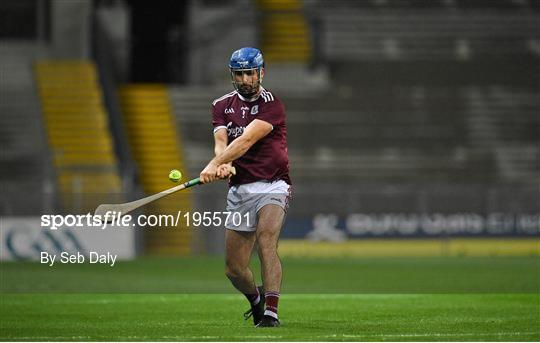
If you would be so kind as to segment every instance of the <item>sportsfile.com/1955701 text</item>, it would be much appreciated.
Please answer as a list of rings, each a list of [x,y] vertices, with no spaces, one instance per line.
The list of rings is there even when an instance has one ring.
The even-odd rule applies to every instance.
[[[171,214],[131,215],[124,215],[120,212],[110,211],[101,216],[88,213],[83,215],[41,215],[41,227],[48,228],[51,230],[56,230],[60,228],[98,228],[105,229],[108,227],[161,227],[176,226],[193,227],[223,227],[227,221],[235,226],[242,225],[250,226],[250,218],[247,213],[243,214],[239,212],[223,211],[186,212],[178,211],[175,215]]]

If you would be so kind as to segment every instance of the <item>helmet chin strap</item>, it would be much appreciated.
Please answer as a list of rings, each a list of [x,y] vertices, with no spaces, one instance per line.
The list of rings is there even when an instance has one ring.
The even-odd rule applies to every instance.
[[[250,92],[249,93],[245,92],[242,91],[242,88],[238,88],[238,90],[237,90],[242,97],[243,97],[250,100],[256,96],[258,92],[258,88],[257,90],[254,89]]]
[[[240,85],[236,83],[234,83],[235,88],[240,95],[244,98],[248,100],[253,100],[257,97],[259,92],[260,92],[261,86],[261,82],[258,82],[258,86],[251,88],[252,89],[248,92]]]

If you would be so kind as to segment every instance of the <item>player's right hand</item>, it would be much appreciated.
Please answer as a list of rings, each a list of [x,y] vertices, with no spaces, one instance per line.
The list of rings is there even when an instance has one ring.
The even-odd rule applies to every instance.
[[[216,175],[217,175],[218,178],[224,179],[229,177],[232,175],[231,171],[232,165],[231,163],[227,163],[219,166],[218,166]]]

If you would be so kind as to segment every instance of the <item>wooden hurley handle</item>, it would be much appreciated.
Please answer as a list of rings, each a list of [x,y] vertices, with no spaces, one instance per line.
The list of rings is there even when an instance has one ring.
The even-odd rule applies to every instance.
[[[107,213],[114,213],[124,215],[133,211],[147,204],[174,193],[184,189],[189,188],[193,186],[201,184],[200,180],[199,178],[195,178],[184,183],[155,194],[151,195],[147,197],[130,202],[121,204],[105,204],[99,205],[95,211],[95,215],[100,216],[103,220],[107,222],[113,218],[104,219]],[[236,171],[235,167],[231,167],[230,172],[234,175],[236,175]]]

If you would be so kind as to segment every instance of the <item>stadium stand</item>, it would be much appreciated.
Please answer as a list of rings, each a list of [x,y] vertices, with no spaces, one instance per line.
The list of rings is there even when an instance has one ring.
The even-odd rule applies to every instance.
[[[155,84],[131,84],[121,87],[120,96],[125,125],[132,152],[139,169],[139,179],[144,191],[148,194],[156,193],[173,186],[166,177],[171,169],[185,170],[183,151],[173,120],[167,89],[165,85]],[[190,252],[191,230],[186,229],[183,225],[176,226],[171,223],[163,226],[159,230],[151,229],[145,230],[145,249],[147,253],[166,255],[182,255]],[[179,210],[183,213],[190,212],[191,204],[190,189],[159,201],[149,206],[148,213],[165,214],[176,214]]]
[[[51,180],[52,168],[45,136],[42,128],[43,122],[35,113],[40,113],[39,102],[36,91],[32,66],[32,60],[46,55],[46,50],[29,43],[21,43],[5,42],[0,45],[1,80],[0,85],[0,140],[2,147],[0,157],[0,186],[2,190],[0,197],[0,213],[6,215],[27,215],[40,211],[43,207],[47,208],[54,197],[55,189],[54,184]],[[43,196],[29,196],[29,194],[43,194]]]
[[[260,32],[261,47],[265,53],[266,60],[270,62],[283,63],[305,63],[310,61],[311,55],[311,44],[309,27],[303,11],[301,0],[282,0],[278,1],[268,0],[259,0],[257,2],[261,17]]]
[[[540,103],[539,99],[540,7],[537,0],[387,0],[353,1],[342,0],[272,1],[207,1],[194,3],[186,59],[186,85],[128,85],[120,94],[127,133],[139,168],[140,181],[147,194],[172,186],[165,177],[171,168],[187,170],[186,176],[196,176],[212,154],[210,106],[213,99],[231,90],[225,62],[234,48],[243,45],[260,45],[268,63],[265,85],[284,101],[288,116],[288,139],[295,199],[291,214],[309,217],[321,212],[390,211],[416,212],[473,210],[481,213],[494,209],[538,212],[540,163]],[[50,175],[56,174],[61,195],[83,192],[95,182],[112,192],[123,191],[117,176],[125,174],[119,147],[122,127],[101,101],[115,97],[116,85],[110,81],[110,90],[100,89],[96,70],[88,61],[68,71],[77,78],[68,81],[57,66],[46,64],[36,69],[50,149],[39,122],[31,118],[40,111],[32,83],[31,63],[39,53],[2,47],[2,110],[0,136],[4,146],[2,180],[7,190],[0,205],[4,213],[18,213],[27,208],[42,209],[48,199],[10,199],[20,190],[38,188],[52,194],[55,186]],[[206,199],[198,198],[199,190],[193,190],[194,197],[178,200],[182,210],[201,207],[224,210],[212,191],[224,184],[205,186]],[[171,244],[165,254],[187,253],[189,249],[187,230],[181,235],[160,237]],[[100,131],[98,140],[85,139],[87,122]],[[96,56],[100,74],[115,65]],[[93,207],[72,200],[70,204],[80,210]],[[181,146],[170,119],[171,114],[183,141]],[[116,37],[128,46],[130,36]],[[114,44],[100,48],[106,56]],[[80,111],[76,105],[88,105],[90,110]],[[169,211],[167,203],[159,209]],[[227,25],[236,19],[239,25]],[[53,163],[58,169],[46,168]]]
[[[531,1],[306,1],[305,8],[315,41],[314,58],[318,66],[329,69],[330,80],[326,89],[306,90],[289,86],[287,78],[266,85],[285,102],[288,116],[289,153],[296,198],[290,216],[300,213],[368,211],[477,211],[481,213],[496,209],[504,210],[504,204],[510,195],[515,211],[535,211],[538,198],[537,188],[540,172],[539,60],[536,46],[540,36],[538,7]],[[182,126],[191,128],[184,136],[186,144],[195,149],[187,158],[194,172],[209,158],[212,150],[209,129],[211,99],[227,90],[220,88],[210,92],[206,89],[187,87],[172,87],[171,92],[175,110],[181,108],[183,115],[176,118]],[[269,75],[281,68],[269,62]],[[290,76],[290,83],[299,82]]]
[[[536,54],[534,46],[538,44],[538,13],[527,6],[517,6],[513,1],[499,1],[499,8],[495,2],[490,2],[482,8],[480,3],[473,1],[467,6],[415,6],[412,2],[391,2],[397,6],[376,6],[366,7],[350,6],[351,2],[340,3],[319,1],[316,6],[312,6],[310,11],[314,17],[320,57],[326,61],[343,60],[363,61],[386,60],[439,60],[469,60],[475,58],[504,58]],[[435,5],[438,1],[430,1]]]
[[[35,72],[48,140],[56,173],[62,210],[68,213],[91,213],[100,203],[121,199],[122,187],[118,173],[117,160],[113,150],[113,144],[108,127],[107,115],[102,102],[102,97],[95,66],[89,61],[42,60],[36,63]]]

